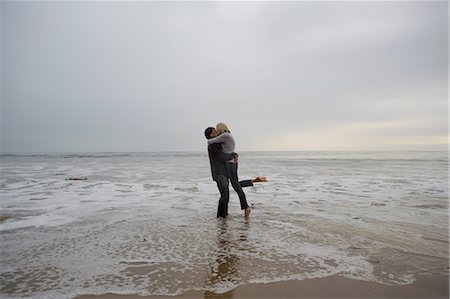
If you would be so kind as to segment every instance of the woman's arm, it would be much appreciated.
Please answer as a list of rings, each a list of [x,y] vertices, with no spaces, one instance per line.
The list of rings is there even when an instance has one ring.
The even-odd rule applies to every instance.
[[[207,140],[209,145],[216,143],[223,143],[228,141],[229,139],[230,141],[230,133],[222,133],[222,134],[218,136]]]

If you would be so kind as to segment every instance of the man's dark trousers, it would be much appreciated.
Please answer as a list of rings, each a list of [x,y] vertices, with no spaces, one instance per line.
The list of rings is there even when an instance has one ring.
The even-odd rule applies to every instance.
[[[227,217],[228,213],[229,192],[229,184],[228,179],[227,177],[223,175],[219,175],[216,180],[217,185],[220,192],[221,198],[220,196],[218,207],[217,217],[223,217],[223,218]]]

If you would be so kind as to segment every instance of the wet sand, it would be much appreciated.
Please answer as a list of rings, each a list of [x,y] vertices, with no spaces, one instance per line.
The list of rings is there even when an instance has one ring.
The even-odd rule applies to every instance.
[[[406,285],[396,286],[386,285],[372,282],[368,282],[349,279],[339,276],[335,276],[298,281],[290,281],[261,284],[255,284],[240,286],[229,292],[222,294],[217,294],[209,292],[193,291],[177,296],[153,296],[119,295],[110,294],[100,295],[88,295],[77,297],[76,299],[164,299],[174,298],[176,299],[185,298],[216,298],[225,299],[264,298],[376,298],[449,298],[449,275],[418,275],[414,283]]]

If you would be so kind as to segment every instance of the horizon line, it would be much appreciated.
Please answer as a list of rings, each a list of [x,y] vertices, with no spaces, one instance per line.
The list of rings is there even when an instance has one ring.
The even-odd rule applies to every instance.
[[[107,154],[118,153],[199,153],[207,151],[195,150],[150,150],[148,151],[58,151],[36,152],[0,152],[0,155],[31,155],[54,154],[102,154],[109,153]],[[344,150],[340,149],[334,150],[246,150],[238,151],[239,153],[252,152],[448,152],[448,147],[446,150],[442,149],[396,149],[374,150]]]

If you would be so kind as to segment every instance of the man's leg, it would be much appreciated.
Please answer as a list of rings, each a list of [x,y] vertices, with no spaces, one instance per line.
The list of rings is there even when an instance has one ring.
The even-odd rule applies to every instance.
[[[229,192],[229,187],[228,178],[225,176],[221,175],[217,178],[216,182],[221,196],[219,200],[217,217],[227,217],[228,213]]]

